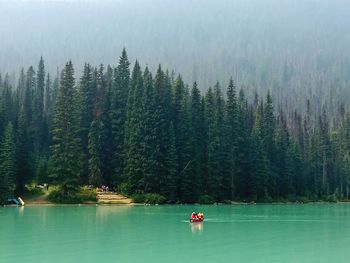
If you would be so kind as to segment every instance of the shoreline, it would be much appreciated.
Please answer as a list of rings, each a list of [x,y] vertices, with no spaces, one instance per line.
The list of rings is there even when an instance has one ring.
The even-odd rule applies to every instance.
[[[345,201],[332,202],[322,201],[312,201],[303,203],[299,202],[269,202],[253,203],[239,202],[225,203],[205,204],[201,204],[197,203],[193,204],[186,203],[180,204],[157,204],[135,203],[121,204],[111,203],[88,202],[84,203],[63,203],[41,202],[42,203],[34,202],[25,202],[25,206],[19,206],[11,204],[12,205],[4,205],[0,207],[42,207],[65,206],[178,206],[222,206],[253,205],[302,205],[325,204],[350,204],[350,200]]]

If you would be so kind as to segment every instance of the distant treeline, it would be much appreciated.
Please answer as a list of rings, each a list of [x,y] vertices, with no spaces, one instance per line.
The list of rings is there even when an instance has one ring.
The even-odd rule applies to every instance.
[[[259,201],[282,200],[294,200],[298,198],[321,199],[348,199],[350,180],[350,115],[341,107],[339,123],[331,125],[326,110],[317,115],[311,114],[308,109],[302,117],[297,111],[293,114],[285,114],[282,109],[274,109],[270,92],[263,99],[256,96],[254,101],[248,102],[242,89],[238,90],[232,78],[224,87],[218,83],[202,95],[196,83],[188,87],[182,80],[181,76],[173,76],[159,66],[153,77],[147,66],[143,71],[136,60],[132,70],[124,49],[117,67],[94,67],[86,63],[80,80],[75,80],[73,65],[69,61],[58,76],[53,77],[46,73],[42,57],[36,71],[31,67],[20,75],[17,87],[12,87],[6,75],[0,78],[0,195],[3,202],[8,196],[25,192],[25,185],[30,182],[59,184],[64,195],[74,194],[80,184],[111,185],[127,195],[157,194],[165,197],[170,202],[222,202],[228,200],[252,200]],[[310,109],[310,102],[305,107]]]

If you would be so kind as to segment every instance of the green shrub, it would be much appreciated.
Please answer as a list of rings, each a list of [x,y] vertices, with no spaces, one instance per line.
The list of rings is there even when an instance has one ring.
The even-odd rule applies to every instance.
[[[327,196],[326,196],[324,201],[333,203],[338,202],[338,198],[336,194],[332,194]]]
[[[310,201],[311,200],[307,197],[305,196],[301,196],[297,198],[297,202],[302,203],[309,203]]]
[[[131,196],[132,199],[134,203],[144,203],[144,195],[142,194],[135,194]]]
[[[44,190],[42,188],[34,187],[32,188],[27,188],[27,190],[25,194],[27,195],[25,196],[40,196],[45,194]]]
[[[203,195],[199,197],[198,202],[201,204],[213,204],[215,203],[215,199],[212,196],[208,195]]]
[[[57,189],[50,192],[47,199],[52,202],[55,203],[73,204],[78,203],[92,202],[96,202],[97,201],[96,192],[95,190],[91,190],[85,187],[81,187],[77,192],[66,194],[60,189]]]
[[[162,204],[166,202],[166,198],[163,196],[159,194],[149,193],[145,193],[147,194],[136,194],[132,195],[132,198],[133,202],[137,203],[154,204]]]
[[[155,194],[149,193],[150,194],[145,194],[145,203],[148,204],[161,204],[165,203],[166,199],[165,197],[159,194]]]
[[[121,184],[117,186],[117,192],[118,192],[124,195],[129,196],[130,196],[130,191],[129,187],[130,188],[127,183],[121,183]]]

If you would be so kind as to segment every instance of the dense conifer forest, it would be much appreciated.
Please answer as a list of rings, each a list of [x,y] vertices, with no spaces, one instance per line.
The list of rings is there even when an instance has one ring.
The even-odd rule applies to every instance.
[[[164,197],[169,203],[220,202],[231,200],[262,201],[285,200],[333,200],[349,198],[350,172],[350,115],[341,103],[336,115],[330,118],[326,108],[318,112],[312,111],[314,107],[308,98],[304,98],[306,111],[289,111],[283,103],[274,106],[271,92],[248,100],[243,87],[233,79],[207,87],[199,88],[196,82],[187,85],[181,77],[159,66],[155,73],[141,66],[137,60],[132,66],[124,49],[117,66],[95,66],[85,64],[77,79],[72,62],[67,63],[61,72],[51,75],[46,72],[43,57],[38,65],[21,71],[16,85],[12,84],[8,74],[1,74],[0,81],[0,200],[4,203],[7,197],[24,193],[26,184],[31,182],[57,184],[64,195],[73,194],[80,185],[108,185],[127,195],[157,194]]]

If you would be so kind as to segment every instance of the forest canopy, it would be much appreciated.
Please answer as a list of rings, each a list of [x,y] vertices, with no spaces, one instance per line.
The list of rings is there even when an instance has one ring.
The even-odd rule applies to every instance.
[[[25,191],[25,185],[32,182],[57,184],[64,194],[74,193],[80,185],[108,185],[127,195],[144,194],[159,194],[169,202],[222,202],[230,200],[253,200],[258,201],[310,199],[349,199],[350,153],[350,116],[343,105],[339,108],[332,121],[325,110],[316,113],[311,111],[312,103],[306,99],[305,112],[296,111],[288,112],[284,107],[275,107],[273,100],[273,91],[268,90],[263,97],[256,95],[252,101],[247,100],[244,87],[240,87],[232,78],[201,91],[196,82],[188,86],[179,75],[174,75],[160,65],[154,73],[137,61],[131,65],[124,49],[116,66],[93,66],[86,63],[78,79],[72,61],[67,62],[61,73],[53,76],[47,73],[42,57],[37,66],[22,70],[16,85],[11,85],[8,73],[0,76],[0,194],[2,202],[9,196]]]

